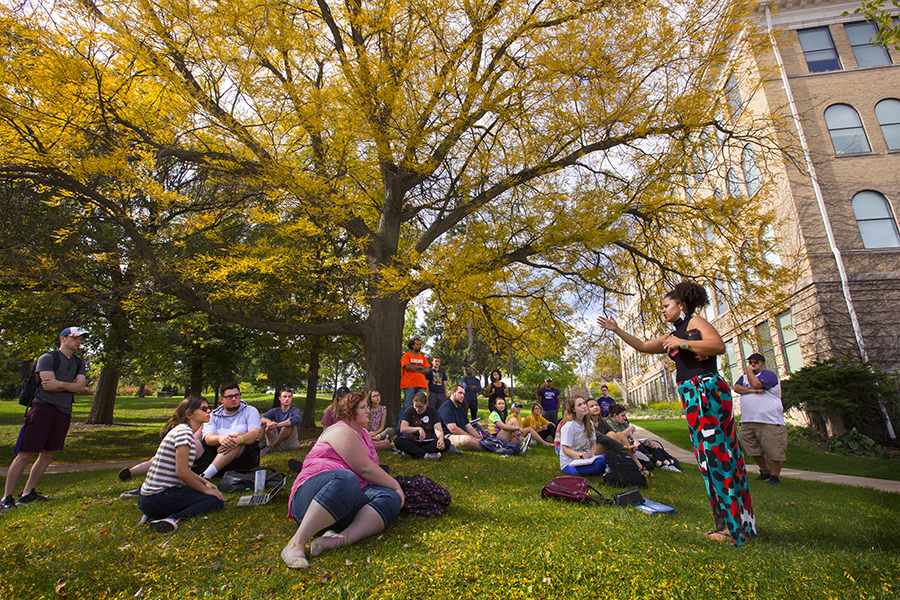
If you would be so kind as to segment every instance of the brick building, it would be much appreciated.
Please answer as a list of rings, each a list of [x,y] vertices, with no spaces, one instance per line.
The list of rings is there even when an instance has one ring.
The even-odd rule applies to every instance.
[[[725,88],[733,114],[778,114],[789,124],[784,130],[796,138],[778,143],[785,146],[806,140],[797,165],[775,161],[757,164],[752,147],[746,147],[738,168],[730,168],[719,185],[731,195],[753,195],[767,178],[775,190],[769,195],[778,216],[775,236],[782,255],[795,262],[800,276],[778,306],[762,301],[738,315],[732,313],[730,299],[741,292],[725,285],[711,292],[713,303],[706,315],[726,341],[727,352],[720,364],[724,376],[732,382],[739,375],[749,353],[759,350],[768,355],[767,363],[782,377],[805,364],[849,352],[865,356],[889,370],[900,370],[900,325],[896,316],[900,301],[900,236],[897,216],[900,211],[900,50],[870,43],[877,29],[851,13],[860,5],[855,1],[785,1],[758,4],[753,16],[763,31],[771,30],[773,42],[764,52],[749,56],[736,56]],[[676,398],[670,365],[654,356],[640,355],[623,344],[623,370],[630,403]],[[638,310],[636,298],[619,307],[626,322]]]

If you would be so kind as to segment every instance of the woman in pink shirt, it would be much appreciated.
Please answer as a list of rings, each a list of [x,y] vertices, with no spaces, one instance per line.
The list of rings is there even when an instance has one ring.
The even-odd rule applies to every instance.
[[[382,531],[396,519],[406,499],[398,482],[379,467],[377,454],[365,428],[369,421],[369,407],[362,394],[352,393],[339,398],[335,406],[336,423],[325,430],[304,460],[302,469],[292,486],[289,507],[290,516],[299,524],[298,529],[281,553],[282,560],[291,568],[308,568],[305,545],[318,531],[330,527],[329,531],[310,543],[309,555],[316,557],[326,550],[351,544]]]

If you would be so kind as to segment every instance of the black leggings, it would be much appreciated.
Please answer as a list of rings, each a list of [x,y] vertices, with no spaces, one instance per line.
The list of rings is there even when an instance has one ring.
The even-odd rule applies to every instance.
[[[415,458],[422,458],[427,453],[438,453],[437,444],[437,439],[425,442],[406,438],[398,437],[394,438],[394,444],[396,448],[411,455]],[[445,440],[445,450],[447,443]]]

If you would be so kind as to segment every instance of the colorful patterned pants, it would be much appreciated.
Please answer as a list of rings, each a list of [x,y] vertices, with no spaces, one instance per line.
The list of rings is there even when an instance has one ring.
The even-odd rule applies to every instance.
[[[727,529],[736,546],[757,534],[743,456],[737,440],[735,420],[733,416],[731,390],[725,381],[717,374],[713,373],[681,382],[678,387],[700,471],[703,477],[712,508],[717,532]]]

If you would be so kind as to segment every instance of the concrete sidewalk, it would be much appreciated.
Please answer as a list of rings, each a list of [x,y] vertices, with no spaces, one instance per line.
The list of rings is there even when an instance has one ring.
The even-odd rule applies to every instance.
[[[779,477],[785,478],[841,484],[868,488],[895,493],[900,493],[900,481],[851,476],[783,468]],[[696,465],[697,461],[692,451],[681,449],[658,435],[640,427],[636,426],[636,438],[643,438],[648,437],[660,441],[669,453],[683,463]],[[756,475],[760,472],[758,466],[752,463],[752,459],[745,457],[747,473]]]

